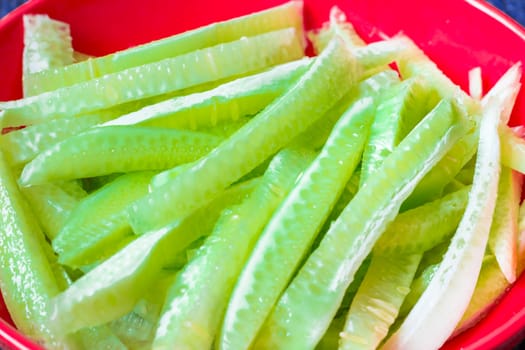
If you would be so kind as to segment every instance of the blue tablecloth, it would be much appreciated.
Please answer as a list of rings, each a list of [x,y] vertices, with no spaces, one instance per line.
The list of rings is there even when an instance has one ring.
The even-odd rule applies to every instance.
[[[525,27],[525,0],[487,0],[492,4],[501,9],[515,19]],[[0,17],[1,17],[21,3],[25,2],[25,0],[0,0]]]

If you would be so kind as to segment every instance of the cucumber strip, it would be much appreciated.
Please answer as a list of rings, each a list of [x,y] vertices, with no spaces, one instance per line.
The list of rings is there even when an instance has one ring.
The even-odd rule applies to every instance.
[[[508,167],[502,166],[499,182],[497,199],[490,231],[488,243],[488,247],[493,253],[500,267],[503,274],[510,284],[516,280],[517,258],[518,215],[522,189],[522,176]]]
[[[175,282],[170,288],[153,346],[156,349],[188,348],[203,349],[210,348],[217,332],[232,289],[241,270],[261,232],[275,210],[293,187],[298,177],[313,159],[313,154],[286,149],[275,156],[258,185],[247,199],[237,206],[224,210],[211,235],[189,263],[178,276]],[[225,256],[229,257],[228,261],[224,261]]]
[[[47,185],[35,186],[22,189],[22,192],[30,205],[42,228],[45,234],[49,240],[53,240],[58,234],[64,225],[72,211],[78,204],[78,199],[67,192],[58,184],[45,184]]]
[[[4,151],[7,159],[12,166],[21,166],[35,158],[38,154],[69,137],[76,135],[95,125],[103,123],[112,119],[120,114],[116,111],[109,110],[87,115],[81,116],[66,117],[52,120],[8,133],[0,136],[0,146]]]
[[[375,106],[373,96],[359,100],[350,106],[338,122],[320,153],[308,168],[266,226],[241,273],[233,290],[224,319],[219,342],[220,349],[247,349],[256,336],[258,331],[314,241],[322,226],[359,163],[373,117]]]
[[[159,230],[150,232],[139,237],[105,261],[74,282],[71,286],[52,300],[50,319],[48,323],[53,329],[62,334],[70,333],[85,327],[95,326],[109,322],[130,312],[143,295],[149,290],[154,282],[161,274],[164,266],[168,266],[173,258],[199,237],[208,234],[223,208],[238,203],[246,197],[258,182],[258,178],[248,182],[237,185],[225,191],[207,206],[201,208],[189,216]]]
[[[477,100],[481,100],[483,96],[483,89],[482,74],[481,69],[480,67],[476,67],[469,70],[468,74],[469,82],[469,93],[471,97]]]
[[[68,24],[60,21],[50,19],[48,15],[23,15],[24,35],[24,45],[22,65],[23,67],[23,82],[24,96],[30,96],[40,93],[33,82],[33,74],[54,68],[62,67],[73,63],[73,55],[72,40],[70,32],[70,28]]]
[[[134,67],[162,60],[168,57],[173,57],[222,43],[234,41],[240,39],[244,36],[254,36],[267,32],[292,27],[296,29],[299,37],[303,37],[302,8],[302,1],[291,1],[282,5],[248,15],[225,21],[212,24],[139,46],[58,69],[54,69],[37,74],[33,77],[34,85],[38,86],[40,91],[48,91],[72,85]]]
[[[467,307],[473,292],[479,274],[484,253],[487,243],[496,201],[500,168],[500,155],[498,127],[504,106],[491,99],[496,102],[485,107],[482,116],[476,166],[472,187],[466,209],[458,228],[444,257],[432,280],[401,326],[384,345],[384,349],[438,349],[452,333]],[[436,317],[438,310],[443,317]],[[442,314],[445,309],[447,314]]]
[[[500,128],[501,150],[501,161],[503,165],[511,168],[525,175],[525,140],[516,134],[513,129],[505,126]]]
[[[36,185],[61,180],[77,179],[105,175],[114,173],[149,170],[161,170],[196,160],[207,154],[221,142],[220,138],[207,134],[190,131],[149,127],[125,126],[114,126],[110,127],[96,127],[66,139],[40,154],[25,166],[19,182],[23,186]]]
[[[191,167],[168,183],[155,189],[147,196],[133,204],[128,212],[131,225],[135,232],[140,233],[159,227],[186,215],[211,199],[222,190],[249,172],[307,128],[328,111],[350,88],[360,76],[360,67],[339,40],[336,39],[325,52],[317,58],[312,66],[286,93],[276,100],[238,131]]]
[[[379,255],[390,254],[402,255],[400,254],[413,254],[426,251],[441,242],[454,233],[460,221],[466,207],[471,186],[464,186],[459,190],[448,194],[439,199],[399,214],[392,223],[390,223],[385,231],[375,244],[373,252]]]
[[[139,172],[123,175],[84,198],[73,210],[57,236],[52,241],[53,248],[58,255],[60,263],[74,268],[95,263],[105,256],[105,252],[127,235],[132,234],[124,209],[133,201],[148,193],[148,189],[151,179],[155,173],[151,172]]]
[[[352,302],[343,330],[340,334],[339,350],[357,349],[376,349],[386,336],[390,327],[396,319],[403,301],[410,290],[409,288],[421,259],[421,253],[412,255],[398,255],[386,256],[374,255],[367,273]]]
[[[19,100],[1,103],[3,127],[33,124],[55,118],[91,112],[112,107],[124,103],[165,94],[203,84],[250,73],[267,67],[303,57],[303,50],[295,28],[288,28],[230,42],[156,62],[129,69],[67,87]]]
[[[0,282],[3,298],[10,315],[18,329],[27,336],[44,346],[54,347],[67,346],[67,344],[61,344],[60,339],[47,321],[51,300],[59,291],[59,287],[44,248],[45,238],[27,203],[20,192],[13,175],[10,171],[2,153],[0,151],[0,206],[2,210],[0,217]]]
[[[380,167],[383,160],[402,140],[425,115],[439,102],[437,94],[422,81],[417,79],[411,78],[394,87],[384,94],[381,102],[378,106],[374,121],[371,128],[369,137],[363,155],[361,180],[363,184],[373,172]]]
[[[283,64],[264,72],[237,79],[207,91],[178,97],[148,106],[104,124],[105,125],[139,125],[189,129],[198,129],[202,127],[211,126],[224,121],[235,120],[242,116],[256,114],[277,97],[284,93],[294,82],[297,78],[305,73],[313,60],[305,58],[297,61]]]
[[[366,79],[355,86],[333,107],[321,118],[315,122],[304,132],[296,137],[292,142],[296,147],[314,149],[319,149],[325,144],[334,126],[344,112],[352,103],[356,103],[359,99],[365,98],[371,95],[377,95],[388,89],[400,80],[398,76],[394,71],[385,71],[376,74]]]
[[[466,310],[456,328],[454,334],[458,334],[475,325],[503,295],[510,285],[506,277],[504,276],[498,263],[493,255],[485,256],[481,269],[472,297]]]
[[[465,131],[465,118],[459,109],[447,101],[442,101],[416,127],[385,160],[381,171],[375,172],[359,191],[327,233],[316,250],[312,253],[280,299],[259,335],[257,344],[261,349],[290,348],[308,349],[315,346],[333,318],[348,286],[352,280],[356,271],[371,250],[374,243],[397,213],[402,202],[410,193],[418,182]]]
[[[406,296],[404,301],[399,311],[399,318],[395,321],[396,325],[392,327],[395,330],[397,330],[404,320],[410,311],[418,301],[420,297],[428,286],[439,266],[439,263],[435,263],[437,264],[428,265],[417,278],[415,278],[410,287],[410,292]]]

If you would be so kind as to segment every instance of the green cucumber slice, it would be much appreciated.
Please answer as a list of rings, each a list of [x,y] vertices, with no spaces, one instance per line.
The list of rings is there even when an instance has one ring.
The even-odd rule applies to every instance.
[[[293,188],[297,178],[313,159],[313,154],[286,149],[275,156],[258,185],[247,199],[237,206],[226,209],[218,220],[213,232],[194,257],[178,276],[175,282],[170,288],[153,346],[156,349],[189,348],[210,348],[216,333],[219,329],[222,316],[235,281],[265,225],[287,194]],[[225,255],[228,259],[224,260]]]
[[[65,66],[73,63],[73,54],[72,41],[69,24],[63,22],[51,19],[46,15],[23,15],[24,35],[24,46],[22,63],[24,96],[30,96],[42,92],[35,88],[35,84],[33,77],[35,73]]]
[[[421,296],[400,327],[384,345],[385,350],[402,348],[406,349],[439,348],[452,333],[467,307],[475,287],[487,243],[496,201],[500,168],[500,156],[498,127],[504,106],[496,100],[491,100],[492,103],[484,108],[480,128],[480,136],[478,148],[476,168],[472,187],[466,209],[458,228],[444,257],[432,280]],[[441,312],[442,317],[437,317],[437,312]]]
[[[438,102],[438,95],[422,81],[415,79],[407,79],[384,94],[381,102],[378,106],[374,121],[371,128],[369,137],[363,155],[361,181],[364,183],[372,173],[378,169],[384,158],[393,151],[393,150],[412,129]]]
[[[220,349],[247,349],[256,336],[258,331],[314,241],[349,179],[359,163],[373,117],[375,107],[373,97],[360,99],[351,105],[338,122],[320,153],[301,177],[293,189],[265,227],[238,279],[229,302],[224,319],[219,342]]]
[[[386,256],[374,255],[367,273],[352,302],[343,330],[340,334],[339,350],[359,349],[376,349],[386,336],[390,327],[396,319],[403,301],[410,290],[410,286],[421,259],[421,253],[412,255],[396,255]]]
[[[0,146],[4,151],[9,162],[13,166],[22,166],[33,159],[40,153],[69,137],[76,135],[86,130],[95,125],[103,123],[112,119],[119,115],[118,110],[110,110],[88,115],[80,116],[66,117],[48,121],[44,123],[34,125],[2,135],[0,135]]]
[[[288,28],[230,42],[199,50],[175,57],[129,69],[67,87],[19,100],[0,103],[2,125],[5,127],[34,124],[55,118],[86,113],[108,108],[125,103],[166,94],[203,84],[243,75],[281,63],[303,57],[303,49],[295,28]]]
[[[497,200],[490,231],[488,243],[488,247],[495,257],[497,262],[500,267],[503,274],[509,283],[513,283],[516,279],[517,263],[517,251],[518,245],[517,241],[518,235],[518,222],[519,206],[521,198],[523,179],[521,174],[516,173],[508,167],[502,166],[499,180]]]
[[[465,132],[465,118],[461,111],[447,101],[442,101],[416,127],[385,160],[381,171],[374,173],[352,200],[326,234],[319,246],[310,256],[282,296],[260,332],[256,345],[262,349],[287,348],[312,349],[326,330],[344,296],[345,291],[352,280],[356,271],[371,250],[374,243],[397,213],[402,202],[410,193],[417,183]]]
[[[207,91],[173,98],[143,108],[130,114],[126,114],[104,125],[138,125],[190,129],[196,130],[203,127],[212,126],[225,121],[233,121],[243,116],[256,114],[277,97],[284,93],[293,83],[301,75],[309,68],[312,59],[304,58],[300,60],[280,65],[267,71],[234,80]]]
[[[45,250],[45,238],[29,206],[18,189],[15,179],[8,166],[2,153],[0,151],[0,206],[2,210],[0,217],[0,276],[2,295],[10,315],[18,329],[28,337],[45,346],[52,347],[69,346],[62,343],[60,337],[51,329],[51,325],[47,321],[52,298],[60,292],[58,284]]]
[[[41,184],[58,180],[67,180],[98,176],[116,173],[149,170],[161,170],[173,167],[179,164],[193,161],[207,154],[221,142],[220,138],[207,134],[190,131],[149,127],[125,126],[113,126],[111,127],[96,127],[66,139],[40,154],[25,166],[20,178],[20,184],[24,186]]]
[[[238,203],[248,195],[257,183],[258,179],[254,179],[248,182],[237,185],[225,191],[207,206],[201,208],[191,215],[159,230],[150,232],[137,238],[114,255],[78,279],[67,289],[55,297],[51,302],[51,308],[52,312],[48,324],[63,335],[83,328],[102,324],[109,322],[130,312],[143,295],[149,290],[156,279],[162,274],[162,270],[165,266],[169,267],[172,260],[177,258],[177,253],[182,251],[198,238],[209,233],[220,213],[225,207]]]
[[[186,215],[211,199],[222,190],[249,172],[311,125],[331,108],[350,88],[355,81],[360,78],[360,67],[339,40],[334,40],[332,45],[320,56],[316,58],[314,63],[304,75],[293,85],[289,91],[276,100],[260,113],[252,118],[247,124],[222,143],[209,154],[166,184],[153,190],[150,194],[133,204],[128,212],[131,224],[135,232],[140,233],[159,227]]]
[[[45,71],[32,77],[33,83],[41,91],[49,91],[63,87],[72,85],[131,68],[177,56],[208,47],[237,40],[244,36],[249,37],[276,30],[292,27],[296,29],[299,37],[303,36],[302,9],[303,5],[302,1],[290,1],[282,5],[227,21],[215,23],[159,40],[101,57],[89,59],[79,63],[61,68]]]
[[[75,268],[95,263],[105,256],[107,251],[111,251],[112,245],[116,244],[127,235],[132,234],[124,209],[133,201],[147,193],[150,181],[155,173],[151,172],[137,172],[123,175],[84,198],[72,211],[56,237],[52,241],[53,248],[59,256],[59,263]]]
[[[466,207],[471,186],[462,186],[464,187],[441,198],[410,210],[404,212],[398,215],[381,236],[376,243],[374,247],[374,253],[382,255],[387,254],[412,254],[424,252],[443,241],[454,233],[460,221]]]

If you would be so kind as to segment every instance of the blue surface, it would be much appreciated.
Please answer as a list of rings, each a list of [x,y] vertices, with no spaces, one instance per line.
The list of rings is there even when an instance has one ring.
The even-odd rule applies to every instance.
[[[515,19],[525,27],[525,0],[488,0],[488,1],[508,14]],[[18,5],[26,1],[23,0],[0,0],[0,17],[2,17],[8,12],[14,8]]]

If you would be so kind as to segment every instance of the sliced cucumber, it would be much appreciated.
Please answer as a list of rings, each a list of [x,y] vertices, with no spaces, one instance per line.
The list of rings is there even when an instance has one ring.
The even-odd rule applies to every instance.
[[[359,349],[376,349],[386,336],[390,327],[396,319],[403,301],[410,290],[410,285],[421,259],[421,254],[413,255],[400,255],[384,256],[374,255],[367,273],[352,302],[343,330],[340,334],[339,350]]]
[[[138,172],[121,176],[83,199],[72,211],[58,234],[53,240],[53,248],[59,256],[59,263],[75,268],[95,263],[105,256],[107,251],[112,251],[112,245],[116,244],[127,235],[132,235],[124,209],[133,201],[147,193],[150,181],[155,173],[149,172]]]
[[[140,233],[162,226],[187,214],[210,200],[215,195],[253,169],[299,134],[329,110],[350,88],[360,76],[360,68],[339,40],[334,40],[332,45],[320,56],[315,61],[308,71],[293,85],[289,91],[271,104],[237,132],[206,156],[168,183],[153,190],[149,195],[133,204],[129,211],[130,222],[135,232]]]
[[[302,19],[302,1],[290,1],[284,4],[262,11],[230,20],[216,23],[159,40],[101,57],[89,59],[79,63],[58,69],[48,70],[32,77],[33,83],[41,91],[48,91],[72,85],[138,66],[159,61],[168,57],[174,57],[208,47],[237,40],[245,36],[252,36],[293,26],[297,31],[300,38],[302,34],[303,26]]]
[[[207,154],[221,142],[220,138],[207,134],[190,131],[149,127],[120,126],[96,127],[66,139],[40,154],[24,167],[20,180],[21,186],[36,185],[61,180],[77,179],[116,173],[150,170],[161,170],[173,167],[179,164],[193,161]]]
[[[129,102],[162,95],[203,84],[243,75],[281,63],[303,57],[303,49],[295,28],[288,28],[230,42],[156,62],[147,64],[84,82],[20,100],[0,103],[2,127],[34,124],[55,118],[92,112]]]
[[[262,349],[289,348],[307,349],[315,346],[328,327],[342,300],[346,289],[352,280],[356,271],[371,250],[374,243],[397,213],[402,202],[410,193],[417,183],[465,132],[464,115],[449,102],[443,100],[402,142],[385,160],[381,171],[374,173],[352,200],[326,234],[319,246],[310,256],[282,296],[259,334],[256,346]]]
[[[24,31],[24,45],[22,65],[23,67],[23,80],[24,96],[30,96],[40,93],[33,78],[35,73],[65,66],[73,63],[73,54],[72,41],[69,24],[63,22],[51,19],[46,15],[24,15],[23,19]]]
[[[454,233],[460,221],[466,207],[471,186],[463,186],[459,190],[446,195],[441,198],[418,207],[399,214],[378,240],[374,247],[374,252],[378,254],[412,254],[424,252],[439,243],[445,240]]]
[[[308,68],[311,63],[311,59],[305,58],[304,59],[280,65],[267,71],[229,82],[207,91],[173,98],[156,104],[150,105],[132,113],[124,115],[104,125],[138,125],[190,129],[194,130],[204,127],[213,126],[224,121],[231,121],[243,116],[256,114],[277,97],[285,92]]]
[[[515,174],[513,170],[502,165],[499,182],[497,199],[490,231],[488,243],[488,247],[492,251],[503,274],[509,283],[513,283],[516,279],[517,263],[517,251],[518,245],[517,241],[518,235],[518,222],[519,206],[521,198],[522,186],[522,178],[521,174]]]
[[[237,206],[224,210],[211,235],[184,269],[170,288],[153,346],[157,349],[190,348],[210,348],[217,332],[234,283],[266,223],[296,182],[297,178],[313,159],[313,154],[285,149],[276,155],[258,185],[247,199]],[[229,260],[223,260],[226,255]]]
[[[198,210],[192,215],[160,230],[149,232],[133,241],[124,248],[74,282],[70,287],[58,295],[52,300],[50,321],[46,323],[62,334],[73,332],[82,328],[104,324],[129,313],[144,294],[151,289],[154,282],[161,274],[164,266],[170,266],[171,261],[177,258],[177,253],[182,251],[198,238],[209,233],[223,208],[239,202],[246,197],[257,183],[258,178],[238,185],[224,192],[208,205]]]
[[[318,233],[359,162],[373,118],[374,106],[374,99],[369,97],[352,104],[338,122],[319,155],[308,168],[266,226],[239,278],[234,289],[225,314],[219,342],[220,349],[247,349],[256,336],[258,331],[314,241]]]

